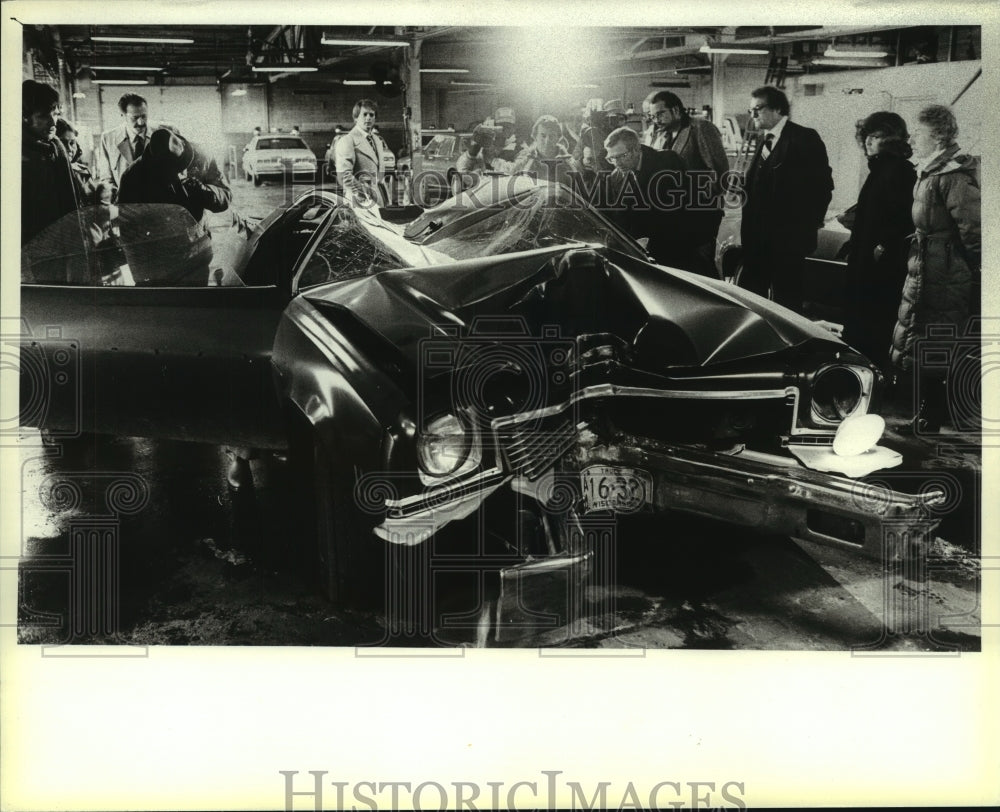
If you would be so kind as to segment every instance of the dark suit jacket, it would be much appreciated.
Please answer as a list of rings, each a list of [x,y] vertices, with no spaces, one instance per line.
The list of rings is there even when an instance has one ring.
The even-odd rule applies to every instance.
[[[683,176],[685,164],[678,155],[670,151],[658,151],[641,144],[641,160],[637,171],[623,174],[618,171],[611,173],[609,187],[609,206],[604,212],[632,236],[649,238],[648,250],[660,263],[671,264],[673,256],[680,256],[679,245],[686,245],[690,235],[685,226],[686,219]]]
[[[787,121],[776,145],[767,160],[761,160],[762,137],[746,174],[746,201],[742,211],[741,237],[744,248],[775,252],[785,252],[806,255],[815,250],[817,243],[817,230],[821,227],[834,187],[825,145],[816,131]]]

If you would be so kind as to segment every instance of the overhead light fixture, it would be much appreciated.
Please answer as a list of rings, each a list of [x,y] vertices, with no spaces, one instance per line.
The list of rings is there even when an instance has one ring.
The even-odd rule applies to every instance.
[[[395,40],[385,40],[354,38],[346,38],[328,37],[324,34],[321,40],[321,44],[326,45],[353,46],[397,47],[408,47],[410,43],[405,41]]]
[[[470,69],[455,68],[420,68],[420,73],[439,74],[468,74]]]
[[[879,61],[873,61],[870,59],[857,59],[835,58],[831,59],[823,58],[817,58],[812,60],[810,64],[814,66],[850,67],[867,68],[871,68],[890,67],[889,63],[885,60]]]
[[[254,65],[251,69],[255,72],[286,73],[295,73],[314,72],[318,71],[318,67],[314,66],[291,65],[275,66],[260,66]]]
[[[453,80],[449,83],[453,86],[474,87],[494,87],[494,83],[482,82],[472,82]]]
[[[147,85],[150,83],[145,79],[96,79],[92,80],[94,84],[117,85]]]
[[[115,36],[92,36],[91,41],[131,43],[173,44],[193,44],[195,40],[187,38],[165,38],[143,37]]]
[[[375,80],[369,79],[346,79],[341,82],[346,86],[374,86],[377,84]]]
[[[870,58],[881,59],[888,56],[888,52],[883,50],[879,51],[873,50],[849,50],[839,49],[831,46],[826,49],[823,56],[827,58]]]
[[[766,55],[770,53],[769,49],[742,48],[719,46],[711,46],[706,43],[700,47],[699,52],[709,54],[734,54],[757,55]]]
[[[162,72],[166,68],[158,67],[126,66],[108,65],[93,65],[89,67],[93,70],[111,70],[132,71],[155,72]]]

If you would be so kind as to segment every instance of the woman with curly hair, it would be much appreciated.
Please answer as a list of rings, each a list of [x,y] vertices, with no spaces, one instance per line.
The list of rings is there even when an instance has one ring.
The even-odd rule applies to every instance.
[[[918,179],[914,189],[912,215],[915,228],[892,343],[892,362],[902,373],[914,373],[916,340],[926,335],[929,327],[935,327],[935,345],[939,346],[946,333],[961,338],[968,318],[979,312],[981,253],[981,202],[976,159],[961,153],[956,139],[959,125],[950,109],[942,105],[929,105],[920,112],[910,140],[916,158]],[[936,366],[919,369],[917,398],[913,429],[920,432],[936,431],[948,416],[946,368]]]
[[[888,368],[889,350],[907,266],[906,239],[913,231],[911,212],[916,171],[908,159],[911,155],[906,124],[898,114],[880,110],[857,123],[856,139],[867,158],[869,173],[860,191],[856,208],[846,274],[845,340],[884,369]]]

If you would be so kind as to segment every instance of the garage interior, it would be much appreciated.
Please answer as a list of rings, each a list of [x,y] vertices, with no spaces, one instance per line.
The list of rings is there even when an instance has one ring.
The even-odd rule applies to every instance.
[[[172,124],[212,156],[227,173],[238,208],[258,220],[289,199],[281,182],[255,188],[241,173],[240,158],[256,126],[266,133],[299,133],[321,163],[336,131],[350,129],[352,107],[362,97],[377,100],[379,131],[397,158],[407,156],[414,174],[422,169],[421,147],[435,132],[467,133],[505,107],[513,109],[523,139],[537,116],[550,113],[577,130],[589,101],[621,99],[631,127],[642,129],[641,102],[653,89],[670,89],[697,115],[719,126],[733,168],[746,161],[749,91],[767,83],[785,90],[794,121],[817,130],[826,144],[835,186],[829,216],[853,206],[868,169],[855,140],[855,122],[876,110],[892,110],[910,122],[927,103],[954,105],[963,152],[980,156],[986,98],[981,80],[982,48],[979,26],[752,26],[569,28],[548,39],[535,29],[440,26],[283,26],[46,25],[24,27],[23,76],[59,87],[65,117],[74,122],[88,163],[100,134],[121,122],[117,99],[130,91],[148,100],[151,120]],[[98,470],[138,470],[155,488],[148,511],[121,518],[121,533],[134,549],[120,575],[115,641],[136,644],[374,645],[386,633],[375,614],[330,609],[289,564],[290,550],[270,543],[284,532],[282,458],[251,458],[255,489],[233,487],[231,452],[192,443],[87,437],[51,453],[36,435],[22,446],[25,482],[22,579],[26,586],[19,631],[22,643],[92,642],[103,633],[50,622],[67,595],[61,575],[31,563],[64,552],[69,527],[89,510],[100,513],[101,495],[68,511],[36,496],[59,471],[84,478]],[[669,549],[656,522],[637,520],[632,530],[645,565],[622,566],[620,586],[603,611],[583,624],[527,632],[513,644],[597,647],[928,650],[979,650],[980,437],[957,432],[906,441],[921,472],[939,472],[962,492],[937,539],[939,571],[888,575],[875,565],[784,539],[743,535],[694,520],[671,527]],[[449,633],[431,630],[435,645],[482,645],[484,635],[474,622]],[[713,538],[711,551],[698,541]]]

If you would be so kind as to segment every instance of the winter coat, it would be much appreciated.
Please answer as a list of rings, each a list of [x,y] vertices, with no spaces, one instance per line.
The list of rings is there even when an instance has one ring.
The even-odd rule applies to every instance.
[[[905,281],[892,340],[892,363],[904,371],[912,370],[914,360],[914,345],[930,325],[951,326],[956,336],[961,335],[966,319],[979,310],[979,276],[981,264],[981,208],[976,159],[960,153],[957,143],[946,150],[921,171],[914,190],[912,214],[916,230],[911,243]]]
[[[907,266],[908,236],[913,233],[912,206],[916,171],[904,154],[910,151],[901,142],[897,150],[890,141],[881,152],[868,158],[869,174],[860,192],[856,209],[846,273],[846,306],[844,339],[883,368],[889,360],[889,349]],[[875,258],[878,246],[881,254]]]
[[[56,138],[40,141],[22,133],[22,159],[21,232],[22,247],[44,228],[77,208],[83,189],[73,172],[64,145]]]

